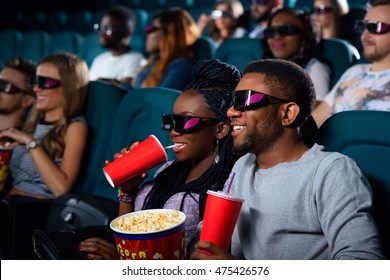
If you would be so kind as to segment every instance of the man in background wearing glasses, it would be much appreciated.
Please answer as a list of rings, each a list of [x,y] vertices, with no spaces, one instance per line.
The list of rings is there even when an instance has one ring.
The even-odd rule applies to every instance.
[[[368,9],[366,14],[364,20],[355,22],[355,31],[361,32],[361,39],[364,51],[364,57],[373,63],[367,64],[358,64],[351,67],[344,73],[340,79],[321,104],[314,110],[312,115],[316,122],[318,127],[331,115],[341,111],[352,110],[373,110],[390,111],[390,0],[370,0]]]
[[[35,95],[31,88],[29,88],[29,77],[35,75],[36,68],[35,64],[31,61],[19,58],[14,58],[6,61],[0,74],[0,131],[8,129],[12,127],[22,127],[24,123],[26,115],[35,100]]]
[[[93,60],[90,70],[90,80],[104,80],[118,86],[125,84],[125,88],[130,87],[135,76],[136,76],[141,65],[144,61],[144,57],[141,53],[131,50],[130,45],[131,38],[135,25],[135,16],[126,6],[115,6],[105,11],[100,24],[95,24],[94,29],[99,32],[99,40],[102,47],[103,47],[109,50],[102,53]]]
[[[271,14],[274,10],[283,6],[283,0],[248,0],[251,4],[251,17],[255,24],[252,28],[246,35],[250,38],[261,38],[264,30],[267,26],[268,20]]]

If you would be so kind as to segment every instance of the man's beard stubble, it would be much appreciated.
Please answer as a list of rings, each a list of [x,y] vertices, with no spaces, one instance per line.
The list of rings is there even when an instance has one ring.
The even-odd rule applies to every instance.
[[[278,139],[282,136],[283,127],[277,120],[277,107],[275,107],[262,123],[258,125],[252,130],[248,132],[245,140],[238,146],[234,145],[232,150],[233,154],[240,157],[248,153],[252,153],[258,155],[266,152],[270,150],[276,141]]]

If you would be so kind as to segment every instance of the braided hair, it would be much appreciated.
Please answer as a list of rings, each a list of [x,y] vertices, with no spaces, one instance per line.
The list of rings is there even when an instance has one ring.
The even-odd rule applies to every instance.
[[[144,202],[143,209],[162,208],[168,199],[175,194],[181,192],[185,192],[186,194],[195,193],[199,193],[199,219],[202,220],[203,216],[207,194],[207,190],[222,190],[236,159],[232,154],[233,139],[229,132],[227,136],[219,141],[219,147],[218,151],[219,159],[218,163],[214,162],[199,178],[186,183],[184,183],[191,169],[191,162],[187,161],[181,162],[176,160],[168,167],[158,174],[154,180],[154,185]],[[225,101],[226,95],[231,96],[235,88],[241,77],[240,71],[235,67],[215,59],[211,60],[201,60],[194,66],[193,75],[193,81],[187,86],[186,90],[192,90],[203,96],[207,103],[211,111],[215,113],[220,120],[225,123],[230,122],[226,114],[229,105]]]

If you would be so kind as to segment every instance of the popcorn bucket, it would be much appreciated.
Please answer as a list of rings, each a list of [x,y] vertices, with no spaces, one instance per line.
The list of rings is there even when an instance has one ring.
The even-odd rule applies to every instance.
[[[185,244],[184,233],[185,232],[184,223],[187,216],[182,212],[169,209],[152,209],[133,212],[118,217],[111,222],[110,226],[114,233],[118,253],[121,259],[130,260],[180,260],[184,259],[184,248]],[[171,217],[175,217],[175,223],[168,222],[169,226],[162,229],[158,229],[165,223],[172,220]],[[149,221],[154,221],[154,223]]]

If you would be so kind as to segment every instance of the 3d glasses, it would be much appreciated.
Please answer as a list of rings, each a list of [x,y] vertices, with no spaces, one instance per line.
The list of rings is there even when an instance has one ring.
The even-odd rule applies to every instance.
[[[23,90],[12,84],[12,83],[2,79],[0,79],[0,92],[3,92],[9,94],[15,94],[24,92]]]
[[[211,121],[218,122],[219,120],[215,118],[200,117],[196,116],[192,116],[172,114],[164,114],[162,117],[162,129],[171,131],[170,130],[174,129],[176,132],[181,133],[191,133],[202,127],[203,125],[209,121]]]
[[[36,86],[37,86],[41,89],[52,89],[60,87],[61,83],[60,80],[48,77],[40,76],[32,76],[30,79],[30,87],[32,88]]]
[[[390,31],[390,24],[378,21],[364,20],[356,20],[355,23],[354,28],[355,32],[360,33],[362,33],[366,28],[369,33],[374,34],[384,34]]]
[[[264,30],[263,35],[265,39],[269,39],[274,38],[277,34],[280,36],[288,36],[295,35],[299,34],[303,32],[303,30],[293,25],[283,25],[279,26],[273,26],[269,27]]]
[[[251,90],[239,90],[234,93],[231,103],[231,106],[234,106],[234,109],[241,111],[252,110],[274,103],[287,103],[291,101],[272,96],[259,92]]]

